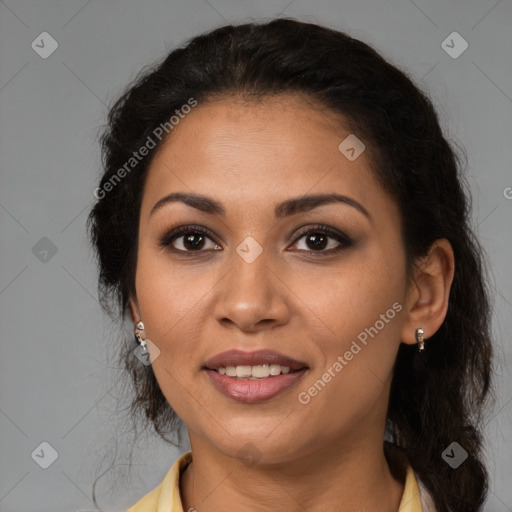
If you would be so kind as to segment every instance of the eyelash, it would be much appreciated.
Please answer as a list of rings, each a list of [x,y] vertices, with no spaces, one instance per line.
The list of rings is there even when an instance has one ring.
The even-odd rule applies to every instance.
[[[306,235],[319,233],[327,235],[340,243],[337,247],[328,250],[310,251],[298,251],[310,255],[333,255],[352,245],[353,241],[346,235],[323,224],[318,224],[298,234],[294,242],[294,244]],[[170,250],[176,253],[195,253],[208,252],[202,249],[195,251],[176,249],[172,247],[172,243],[177,239],[186,234],[200,234],[206,236],[214,241],[215,237],[212,232],[207,229],[200,226],[190,225],[185,225],[172,230],[164,235],[159,242],[159,246]]]

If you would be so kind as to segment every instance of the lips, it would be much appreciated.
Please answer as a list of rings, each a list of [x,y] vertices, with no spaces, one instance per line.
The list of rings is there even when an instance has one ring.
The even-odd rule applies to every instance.
[[[272,350],[261,350],[249,352],[238,350],[231,350],[216,355],[205,362],[203,366],[204,369],[217,370],[222,367],[250,366],[265,365],[280,365],[285,367],[289,367],[292,371],[297,371],[308,367],[307,363],[295,359]]]
[[[202,368],[209,377],[209,382],[226,397],[237,402],[252,404],[268,400],[294,387],[297,383],[309,370],[308,365],[304,362],[271,350],[261,350],[249,352],[238,350],[231,350],[216,355],[205,362]]]

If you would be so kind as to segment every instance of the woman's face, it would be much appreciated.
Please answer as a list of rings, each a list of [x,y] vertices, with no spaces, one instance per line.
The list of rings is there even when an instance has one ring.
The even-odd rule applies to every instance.
[[[348,140],[340,151],[339,146],[349,134],[342,120],[298,96],[284,95],[255,104],[228,99],[199,105],[180,121],[151,163],[142,199],[136,278],[136,299],[131,303],[134,318],[144,321],[145,335],[161,351],[153,362],[153,371],[168,402],[188,426],[191,442],[206,442],[227,456],[246,456],[277,462],[343,445],[339,441],[350,440],[350,447],[375,435],[382,442],[391,375],[404,324],[406,295],[405,262],[398,207],[376,181],[370,168],[369,147],[354,159],[361,147]],[[244,353],[265,350],[296,360],[304,370],[282,373],[279,356],[243,359],[240,353],[222,364],[233,366],[242,378],[223,376],[219,361],[208,364],[212,357],[233,349]],[[160,201],[170,193],[204,197],[195,207],[180,200]],[[335,194],[346,197],[347,201],[294,201],[300,198]],[[273,369],[282,375],[271,375],[262,380],[248,380],[245,366],[259,366],[250,375],[265,375]],[[171,231],[186,225],[192,226],[174,237]],[[365,133],[355,134],[365,144]]]

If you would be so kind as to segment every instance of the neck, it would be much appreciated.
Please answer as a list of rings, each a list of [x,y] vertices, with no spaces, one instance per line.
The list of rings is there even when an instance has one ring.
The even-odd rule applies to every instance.
[[[378,510],[382,512],[398,512],[404,485],[400,477],[394,477],[385,455],[382,441],[371,444],[367,440],[345,440],[336,442],[337,450],[333,450],[333,446],[317,449],[306,455],[301,455],[287,462],[247,465],[236,458],[226,456],[206,443],[191,436],[193,462],[186,468],[181,481],[181,494],[184,511],[195,510],[202,512],[224,511],[228,506],[236,510],[265,511],[275,509],[317,512],[336,509],[341,512],[368,510]]]

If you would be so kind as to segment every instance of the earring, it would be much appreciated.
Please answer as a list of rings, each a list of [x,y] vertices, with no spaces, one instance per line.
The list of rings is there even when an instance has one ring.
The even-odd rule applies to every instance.
[[[416,338],[419,352],[422,352],[424,349],[424,332],[422,328],[418,328],[417,330],[416,328]]]
[[[147,353],[147,345],[146,340],[142,339],[141,334],[144,330],[144,325],[142,321],[139,321],[136,325],[134,332],[136,342],[142,346],[142,350],[143,354]]]

